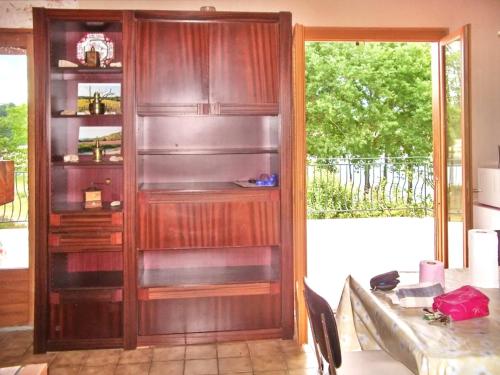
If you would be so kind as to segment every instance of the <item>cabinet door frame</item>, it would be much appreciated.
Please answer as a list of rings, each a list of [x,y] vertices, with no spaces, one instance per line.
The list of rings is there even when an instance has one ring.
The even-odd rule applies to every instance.
[[[35,123],[34,78],[33,43],[33,34],[32,29],[27,29],[21,28],[17,29],[9,28],[0,28],[0,46],[5,47],[17,47],[25,50],[27,59],[27,77],[28,79],[27,94],[28,114],[27,112],[28,128],[28,190],[34,193],[35,189]],[[35,207],[35,194],[31,193],[28,198],[28,209],[29,213],[28,218],[29,254],[28,281],[28,314],[26,324],[33,324],[35,311],[34,312],[35,286],[35,221],[36,216]],[[27,270],[12,270],[16,275]]]
[[[297,341],[302,344],[307,342],[307,318],[303,292],[303,281],[307,274],[306,224],[307,220],[306,181],[306,143],[305,78],[305,41],[356,41],[379,42],[428,42],[437,43],[448,34],[448,28],[385,28],[333,27],[312,27],[296,24],[294,30],[294,101],[295,123],[293,135],[293,163],[294,177],[292,189],[294,198],[293,203],[294,220],[293,225],[294,255],[294,282],[296,286],[295,305]],[[440,113],[439,102],[436,74],[437,65],[433,65],[433,131],[435,135],[439,126]],[[439,160],[438,150],[434,146],[434,160]],[[436,240],[436,248],[441,245]],[[435,191],[435,202],[438,200]],[[439,258],[439,252],[435,255]]]

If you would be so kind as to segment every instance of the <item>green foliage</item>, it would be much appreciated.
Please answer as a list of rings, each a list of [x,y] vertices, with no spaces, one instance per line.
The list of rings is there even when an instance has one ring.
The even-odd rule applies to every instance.
[[[14,160],[16,170],[27,170],[27,133],[27,104],[16,105],[10,104],[0,106],[0,154],[4,160]]]
[[[412,199],[389,199],[385,193],[386,191],[387,180],[382,179],[377,186],[372,186],[370,191],[367,195],[357,187],[349,184],[341,185],[337,179],[335,172],[330,168],[324,167],[322,173],[316,175],[308,181],[307,192],[307,205],[308,219],[358,218],[375,217],[423,217],[431,215],[433,206],[432,195],[421,199],[417,202]]]
[[[317,157],[338,157],[423,156],[430,155],[432,151],[432,94],[430,45],[418,43],[369,43],[357,45],[353,43],[333,43],[313,42],[306,45],[306,80],[307,138],[308,154]]]

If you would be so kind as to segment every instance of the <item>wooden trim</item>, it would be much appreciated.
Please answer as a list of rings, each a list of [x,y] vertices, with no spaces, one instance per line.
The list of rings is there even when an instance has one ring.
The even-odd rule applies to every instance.
[[[98,339],[71,339],[53,340],[49,340],[46,345],[48,351],[75,350],[80,349],[98,349],[117,348],[121,348],[123,345],[123,338],[100,338]]]
[[[276,294],[280,292],[280,284],[275,282],[263,282],[259,283],[233,284],[210,285],[206,285],[171,287],[151,287],[138,290],[139,300],[156,300],[192,298],[239,296],[250,295],[261,295]]]
[[[29,271],[28,296],[28,324],[32,325],[34,321],[34,315],[35,267],[35,220],[36,216],[35,205],[35,127],[35,102],[34,77],[33,44],[33,36],[32,29],[19,28],[19,29],[0,28],[0,45],[25,49],[27,58],[28,96],[28,164],[28,190],[33,193],[28,196],[28,209],[29,213],[28,220],[29,252]]]
[[[48,251],[47,246],[48,224],[48,218],[46,214],[39,214],[49,212],[49,200],[48,171],[49,165],[47,151],[47,147],[49,143],[46,125],[51,112],[47,106],[47,98],[50,97],[47,67],[49,66],[49,60],[47,40],[48,36],[47,23],[44,17],[45,10],[41,8],[33,8],[33,23],[38,32],[33,35],[34,53],[39,61],[35,66],[36,85],[35,90],[35,120],[36,124],[34,134],[36,149],[36,155],[34,172],[35,184],[34,190],[36,197],[35,207],[37,214],[35,222],[34,240],[36,244],[35,293],[34,338],[34,353],[44,353],[47,349],[48,306],[48,274]]]
[[[463,140],[462,144],[463,150],[463,181],[465,181],[463,203],[464,210],[463,257],[463,263],[464,267],[469,267],[468,256],[468,231],[472,228],[473,220],[473,209],[472,205],[473,199],[472,178],[472,166],[471,159],[472,155],[471,146],[471,75],[471,54],[470,50],[471,32],[471,27],[469,23],[462,28],[462,57],[463,61],[462,65],[463,69],[462,74],[463,79],[462,92],[462,128]]]
[[[296,339],[299,344],[303,344],[307,343],[307,315],[303,291],[303,281],[307,274],[306,229],[307,216],[306,209],[306,146],[305,127],[306,123],[305,114],[305,80],[304,78],[305,66],[304,26],[297,24],[294,28],[293,53],[294,71],[293,83],[294,85],[294,114],[295,122],[293,140],[294,138],[293,151],[294,176],[293,187],[293,199],[294,205],[293,209],[294,227],[293,234],[294,246],[294,283],[296,286],[295,305],[296,325]]]
[[[463,190],[462,195],[463,217],[463,263],[464,267],[468,267],[468,231],[472,226],[473,219],[472,214],[472,206],[471,141],[470,80],[470,24],[459,29],[442,38],[439,44],[439,51],[440,117],[440,132],[441,140],[440,145],[441,155],[440,164],[441,184],[439,193],[441,197],[441,216],[442,246],[441,253],[437,259],[443,261],[446,269],[449,265],[448,234],[447,170],[446,115],[446,94],[445,90],[446,84],[445,64],[446,64],[444,53],[445,45],[455,41],[460,41],[462,52],[462,114],[461,119],[462,141],[462,172]]]
[[[170,334],[158,335],[138,336],[138,346],[158,345],[162,344],[171,345],[186,345],[201,344],[219,342],[232,341],[236,340],[241,341],[249,340],[266,339],[281,338],[283,333],[281,328],[269,328],[271,329],[249,330],[226,331],[214,332],[180,334]]]
[[[295,28],[294,43],[294,75],[295,123],[294,130],[293,163],[294,179],[293,183],[294,243],[294,281],[297,287],[296,303],[295,308],[297,332],[297,340],[301,343],[305,343],[307,339],[307,318],[304,301],[302,295],[303,279],[306,275],[307,260],[306,237],[306,198],[305,175],[306,142],[305,103],[305,71],[304,42],[309,41],[353,41],[386,42],[394,41],[401,42],[438,42],[449,33],[447,28],[400,28],[354,27],[309,27],[296,24]],[[440,115],[435,96],[433,96],[433,116],[434,136],[436,133],[436,123]],[[436,88],[433,86],[433,95],[437,95]],[[437,250],[436,256],[438,256],[441,250]]]
[[[280,168],[281,202],[280,206],[281,214],[281,268],[282,298],[281,315],[282,339],[293,339],[294,329],[294,307],[293,252],[293,203],[292,199],[293,179],[293,162],[292,158],[293,140],[293,116],[292,75],[292,37],[291,12],[279,12],[280,38],[279,52],[280,60],[280,70],[279,93],[281,131]]]
[[[124,162],[123,167],[124,181],[128,181],[124,185],[124,237],[123,241],[124,277],[123,330],[124,338],[124,349],[134,349],[137,344],[138,321],[137,300],[137,265],[136,242],[136,165],[135,122],[136,118],[135,105],[135,27],[134,12],[124,10],[123,15],[123,72],[122,90],[123,129],[123,146]]]
[[[311,41],[352,41],[383,42],[436,42],[448,34],[448,28],[392,28],[364,27],[360,28],[356,27],[304,27],[304,40]]]
[[[441,95],[440,90],[441,86],[440,81],[440,70],[441,64],[439,47],[438,43],[434,43],[432,47],[432,114],[433,136],[433,158],[434,162],[433,167],[435,187],[434,192],[434,210],[435,218],[434,222],[435,236],[435,259],[444,262],[446,247],[444,241],[446,231],[444,218],[447,215],[443,209],[443,204],[446,200],[446,196],[443,195],[442,186],[444,180],[442,168],[443,149],[442,146],[441,121],[441,103],[440,99]]]

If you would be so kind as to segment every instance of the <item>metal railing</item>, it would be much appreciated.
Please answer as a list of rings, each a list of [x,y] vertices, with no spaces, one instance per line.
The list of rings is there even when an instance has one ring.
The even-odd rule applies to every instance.
[[[314,218],[361,217],[386,216],[433,216],[433,197],[434,193],[432,160],[427,157],[408,157],[406,158],[330,158],[326,159],[316,158],[308,160],[307,172],[308,202],[308,218]]]
[[[24,171],[15,171],[14,185],[14,201],[0,206],[0,223],[27,223],[28,219],[28,172]]]

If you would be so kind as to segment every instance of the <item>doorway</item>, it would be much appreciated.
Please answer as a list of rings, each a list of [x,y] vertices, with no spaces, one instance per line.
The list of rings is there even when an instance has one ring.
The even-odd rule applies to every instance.
[[[307,220],[307,260],[309,280],[334,307],[338,304],[344,281],[348,275],[374,275],[393,270],[417,271],[420,259],[434,259],[434,227],[432,147],[432,99],[431,44],[412,42],[305,42],[306,68]]]
[[[33,197],[28,196],[33,184],[28,175],[32,160],[29,144],[28,130],[33,109],[30,102],[32,96],[30,92],[32,37],[31,30],[17,29],[0,29],[0,80],[2,84],[0,91],[0,156],[7,168],[2,170],[8,174],[6,179],[2,179],[10,192],[5,198],[0,206],[0,293],[2,297],[0,304],[0,327],[24,326],[30,325],[33,320],[33,246],[31,226],[33,222]]]
[[[449,30],[440,28],[346,28],[324,27],[306,27],[297,24],[294,31],[294,56],[295,68],[294,84],[296,124],[294,138],[295,142],[294,167],[295,174],[294,183],[294,208],[295,278],[297,285],[296,312],[297,320],[297,335],[299,342],[305,342],[307,338],[307,325],[304,305],[301,290],[301,282],[307,270],[306,241],[306,150],[305,126],[306,122],[305,99],[305,41],[328,42],[332,41],[353,42],[357,41],[374,42],[432,42],[432,104],[434,180],[435,224],[435,259],[443,260],[448,267],[448,228],[446,224],[449,217],[447,202],[448,192],[447,176],[450,146],[447,142],[449,126],[445,115],[446,103],[442,100],[447,92],[444,90],[446,75],[443,50]],[[469,180],[464,175],[468,176],[470,165],[468,149],[468,96],[465,92],[461,97],[465,99],[461,103],[465,109],[462,113],[461,118],[463,145],[465,152],[461,154],[462,176],[465,185]],[[465,212],[470,203],[468,186],[462,189],[462,199],[465,215],[462,236],[470,226],[470,216]],[[462,77],[463,83],[467,82],[467,64],[463,64]],[[465,62],[468,53],[466,48],[462,56]],[[466,259],[466,242],[464,241],[464,254],[462,258]],[[465,37],[463,47],[467,41]]]

